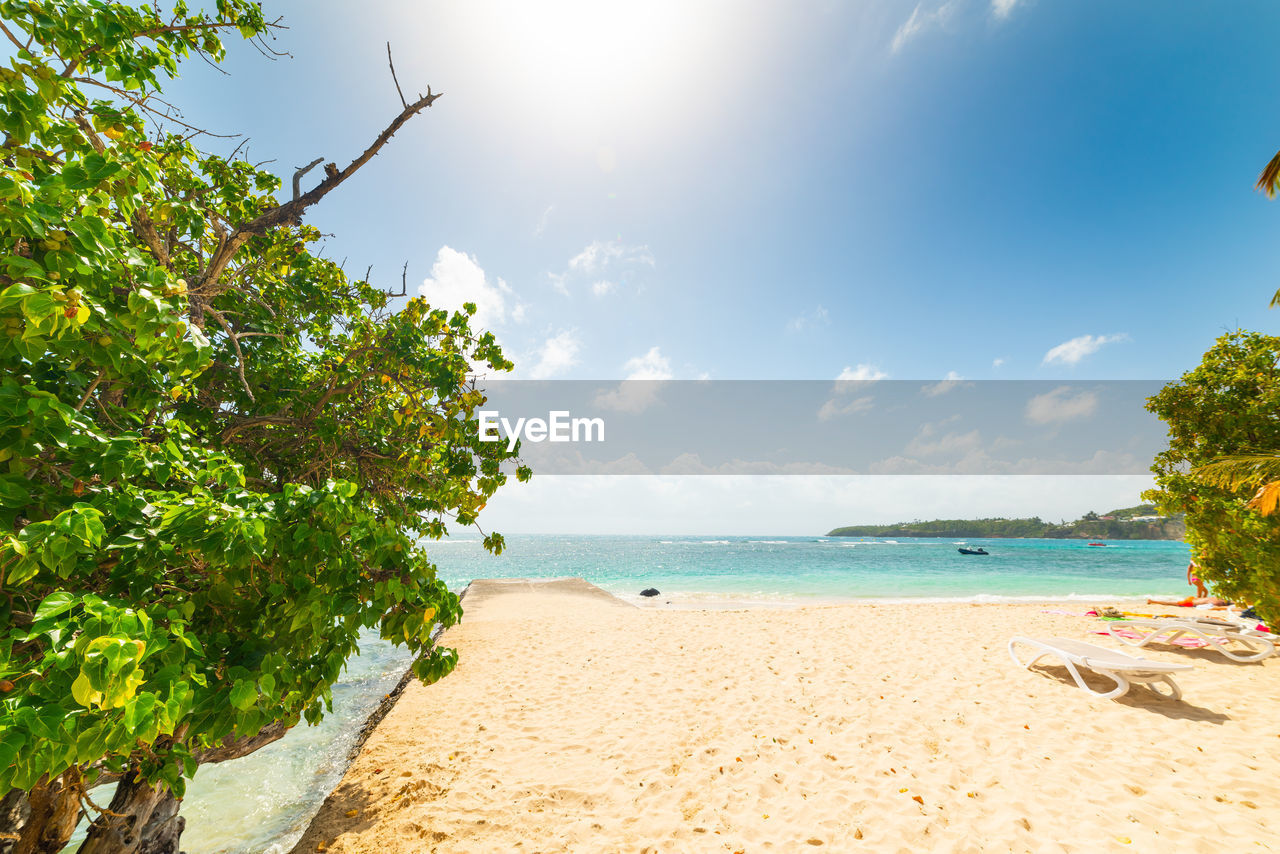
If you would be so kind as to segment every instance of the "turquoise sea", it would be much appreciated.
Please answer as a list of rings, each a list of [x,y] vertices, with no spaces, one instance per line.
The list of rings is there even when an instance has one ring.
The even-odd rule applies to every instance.
[[[912,539],[741,536],[528,536],[508,536],[506,552],[496,557],[484,552],[478,540],[457,538],[430,547],[441,576],[456,591],[477,577],[582,577],[620,597],[640,603],[639,590],[653,586],[663,593],[652,602],[679,607],[785,606],[860,599],[985,601],[1054,600],[1111,600],[1152,595],[1185,595],[1188,546],[1166,541],[1114,541],[1097,548],[1076,540]],[[188,822],[182,846],[190,854],[288,851],[342,773],[355,731],[408,665],[405,654],[372,637],[335,691],[335,712],[316,728],[301,727],[250,757],[201,770],[190,786],[182,811]],[[962,556],[956,550],[961,545],[985,547],[989,556]]]
[[[455,590],[477,577],[582,577],[618,596],[634,600],[641,589],[656,587],[675,604],[697,605],[705,602],[790,603],[860,599],[950,599],[970,601],[1163,595],[1183,592],[1189,548],[1184,543],[1164,541],[1113,541],[1100,548],[1078,540],[1005,539],[911,539],[800,537],[719,537],[557,536],[511,536],[501,557],[485,554],[477,541],[457,539],[439,544],[433,549],[441,577]],[[989,556],[964,556],[956,551],[960,545],[985,547]]]

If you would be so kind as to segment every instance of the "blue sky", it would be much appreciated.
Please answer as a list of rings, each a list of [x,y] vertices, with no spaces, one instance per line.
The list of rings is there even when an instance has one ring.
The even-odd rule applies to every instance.
[[[1280,145],[1280,117],[1273,108],[1280,58],[1271,43],[1280,15],[1275,3],[990,0],[827,2],[364,2],[266,0],[287,26],[274,43],[292,57],[271,63],[246,45],[234,45],[226,77],[191,62],[173,91],[190,119],[217,131],[247,133],[252,160],[272,159],[282,175],[320,155],[343,164],[355,156],[399,109],[384,53],[390,39],[401,84],[410,95],[429,85],[446,96],[408,126],[376,160],[314,210],[311,220],[330,234],[328,253],[394,286],[407,259],[410,285],[443,306],[473,299],[517,363],[517,376],[539,378],[892,379],[1164,379],[1192,368],[1217,335],[1237,325],[1275,333],[1280,314],[1266,309],[1280,277],[1272,242],[1280,210],[1251,188],[1258,172]],[[1025,510],[1056,517],[1135,497],[1142,484],[1070,477]],[[774,486],[760,485],[757,513],[691,522],[698,531],[752,530],[778,515]],[[545,480],[491,511],[522,526],[534,507],[559,506],[544,490],[588,491]],[[919,506],[918,496],[834,514],[829,523],[889,520]],[[953,506],[1004,513],[1007,493],[979,507],[972,482],[955,492]],[[664,507],[667,488],[648,484],[645,501]],[[813,506],[796,511],[795,525],[811,525]],[[649,530],[677,530],[654,517]]]
[[[365,3],[353,18],[346,3],[267,1],[267,12],[285,17],[276,45],[293,55],[274,64],[236,44],[227,78],[190,64],[180,88],[189,116],[215,129],[248,133],[253,158],[274,158],[281,173],[320,154],[343,163],[359,151],[399,106],[385,63],[385,41],[392,41],[402,85],[447,93],[370,166],[313,212],[315,222],[334,235],[329,251],[394,283],[402,263],[439,303],[477,296],[525,376],[612,379],[646,369],[683,378],[830,378],[863,364],[894,378],[1077,378],[1165,378],[1192,367],[1216,335],[1235,325],[1274,331],[1279,315],[1265,308],[1280,276],[1270,241],[1280,210],[1251,189],[1256,174],[1280,144],[1280,122],[1269,107],[1280,60],[1269,42],[1280,12],[1272,3],[1147,3],[951,0],[945,3]],[[1091,335],[1048,362],[1051,349]]]

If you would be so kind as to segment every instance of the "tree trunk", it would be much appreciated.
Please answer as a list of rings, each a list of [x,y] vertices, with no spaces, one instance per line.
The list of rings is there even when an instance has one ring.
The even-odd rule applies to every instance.
[[[167,796],[156,807],[142,832],[139,850],[140,854],[180,854],[180,837],[185,828],[185,819],[178,814],[181,802],[166,791]]]
[[[90,824],[87,837],[78,850],[78,854],[142,854],[144,834],[149,830],[153,818],[159,819],[162,827],[176,818],[177,802],[168,787],[162,784],[154,786],[137,777],[136,769],[131,769],[117,786],[109,807]],[[178,830],[171,836],[176,848]]]
[[[80,769],[74,766],[52,781],[43,781],[28,792],[28,814],[20,832],[20,837],[12,849],[12,854],[57,854],[67,843],[75,829],[80,813]]]
[[[21,830],[28,818],[30,810],[26,792],[18,789],[11,789],[0,801],[0,835],[0,854],[11,854]]]
[[[115,782],[115,792],[107,812],[96,818],[77,854],[178,854],[179,839],[188,820],[179,816],[178,809],[182,804],[165,785],[151,787],[144,782],[132,782],[138,770],[131,767],[122,777],[114,775],[101,775],[99,782]],[[276,722],[263,727],[259,734],[243,739],[228,737],[219,744],[196,752],[196,761],[202,765],[244,757],[280,739],[288,730],[284,723]]]

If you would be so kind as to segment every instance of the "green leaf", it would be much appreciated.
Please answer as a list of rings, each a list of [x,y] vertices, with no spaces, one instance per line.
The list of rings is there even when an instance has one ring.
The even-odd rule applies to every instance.
[[[257,701],[258,692],[251,680],[237,680],[232,687],[230,694],[230,701],[233,707],[241,711],[246,711],[254,706]]]
[[[38,623],[59,615],[73,608],[79,601],[79,597],[69,592],[63,591],[58,591],[47,596],[37,608],[33,616],[33,622]]]
[[[138,695],[125,705],[124,724],[127,730],[132,734],[145,724],[151,716],[157,702],[156,695],[147,693]]]

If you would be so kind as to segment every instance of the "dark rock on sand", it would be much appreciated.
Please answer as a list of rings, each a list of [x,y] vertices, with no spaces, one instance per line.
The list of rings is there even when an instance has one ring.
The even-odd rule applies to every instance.
[[[652,597],[660,595],[660,591],[655,588],[648,588],[642,591],[641,591],[640,595],[646,597]]]

